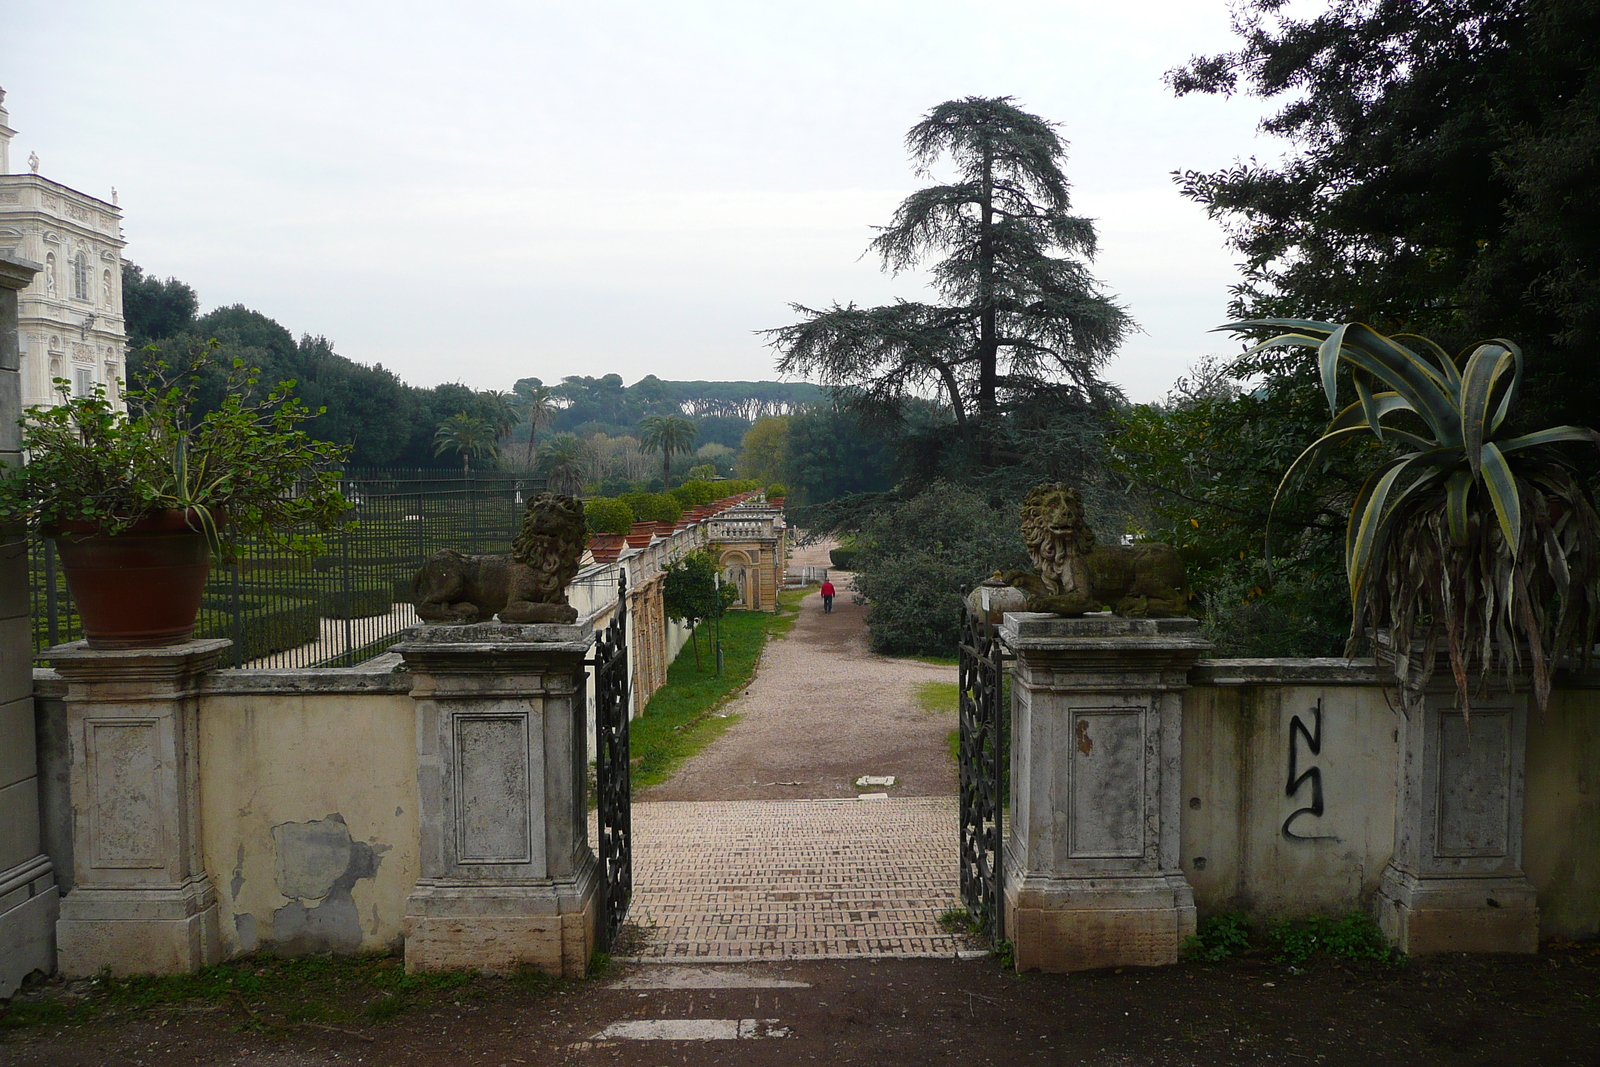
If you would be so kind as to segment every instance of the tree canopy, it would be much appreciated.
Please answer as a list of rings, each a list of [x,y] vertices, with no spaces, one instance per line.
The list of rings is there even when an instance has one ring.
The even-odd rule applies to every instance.
[[[1429,334],[1453,352],[1488,336],[1522,341],[1527,359],[1522,416],[1532,423],[1600,421],[1600,378],[1591,369],[1600,309],[1600,8],[1573,0],[1331,0],[1313,15],[1294,15],[1279,0],[1250,0],[1238,9],[1236,51],[1194,59],[1168,76],[1176,93],[1251,93],[1279,103],[1263,128],[1290,140],[1294,151],[1278,165],[1246,161],[1214,173],[1191,171],[1176,176],[1182,189],[1223,223],[1244,270],[1228,313],[1237,319],[1279,317],[1368,322],[1383,331]],[[1354,440],[1322,459],[1277,507],[1269,567],[1265,537],[1274,488],[1291,459],[1320,434],[1330,414],[1313,353],[1275,350],[1206,367],[1165,403],[1126,412],[1115,445],[1116,461],[1141,491],[1140,532],[1181,546],[1219,652],[1235,655],[1338,654],[1348,622],[1343,526],[1367,469],[1382,458],[1384,443]]]
[[[1068,388],[1089,403],[1104,404],[1116,395],[1098,372],[1133,325],[1124,310],[1104,293],[1085,265],[1096,249],[1093,222],[1073,214],[1062,165],[1066,147],[1053,124],[1015,107],[1011,98],[970,97],[937,105],[907,134],[906,145],[919,176],[932,176],[935,165],[948,160],[955,180],[919,190],[906,199],[871,244],[886,270],[898,273],[938,256],[932,265],[934,287],[945,303],[903,301],[871,308],[837,304],[822,310],[792,304],[805,318],[797,324],[766,331],[784,373],[814,374],[831,386],[848,386],[857,408],[896,423],[912,397],[938,396],[947,404],[963,437],[986,443],[1005,407],[1047,389]]]
[[[1198,57],[1168,75],[1177,94],[1247,92],[1282,103],[1262,128],[1289,139],[1296,149],[1280,166],[1247,161],[1214,173],[1190,171],[1178,176],[1183,191],[1225,224],[1245,269],[1230,314],[1238,319],[1278,316],[1371,323],[1381,330],[1428,334],[1453,351],[1486,336],[1516,337],[1527,355],[1530,420],[1600,423],[1600,376],[1593,373],[1595,344],[1600,341],[1600,6],[1589,0],[1336,0],[1309,18],[1286,15],[1282,0],[1248,0],[1235,17],[1241,43],[1233,53]]]

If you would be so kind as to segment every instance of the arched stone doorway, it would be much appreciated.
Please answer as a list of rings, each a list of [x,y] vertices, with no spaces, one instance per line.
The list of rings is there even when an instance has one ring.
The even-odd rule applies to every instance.
[[[738,598],[733,602],[734,607],[760,609],[760,584],[754,563],[747,552],[740,550],[729,550],[722,553],[719,561],[724,581],[734,586],[738,591]]]

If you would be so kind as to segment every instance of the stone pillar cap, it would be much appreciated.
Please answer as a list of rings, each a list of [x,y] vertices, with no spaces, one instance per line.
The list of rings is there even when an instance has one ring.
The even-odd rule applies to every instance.
[[[515,624],[485,622],[462,625],[422,625],[411,629],[405,640],[391,647],[391,651],[406,654],[454,655],[526,653],[586,653],[596,638],[591,624]]]
[[[1072,617],[1036,612],[1006,612],[1000,629],[1003,640],[1014,649],[1085,648],[1140,648],[1154,645],[1204,652],[1214,645],[1201,634],[1199,621],[1191,617],[1156,618],[1140,618],[1101,613]]]

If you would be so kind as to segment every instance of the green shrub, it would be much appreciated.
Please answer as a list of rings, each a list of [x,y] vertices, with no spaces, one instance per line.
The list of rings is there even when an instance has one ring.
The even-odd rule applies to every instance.
[[[1372,919],[1362,913],[1350,913],[1338,918],[1316,916],[1284,921],[1267,930],[1266,937],[1274,952],[1274,960],[1296,966],[1303,965],[1314,955],[1327,955],[1356,960],[1387,960],[1393,957],[1387,940]]]
[[[1291,568],[1270,568],[1264,559],[1235,560],[1212,571],[1208,584],[1199,590],[1202,631],[1216,646],[1215,656],[1245,657],[1342,656],[1349,628],[1347,579],[1342,569],[1322,572]]]
[[[635,521],[677,522],[684,509],[671,495],[661,493],[632,492],[624,495],[619,499],[629,507]]]
[[[700,480],[688,480],[678,487],[671,490],[669,495],[679,503],[684,510],[711,503],[720,495],[711,482]]]
[[[856,588],[871,604],[866,618],[872,650],[893,655],[951,655],[956,652],[965,596],[982,580],[995,572],[1027,567],[1016,506],[991,506],[986,497],[971,489],[936,482],[909,501],[879,510],[867,524],[854,566]]]
[[[723,496],[733,496],[749,492],[761,488],[761,484],[757,481],[752,479],[729,479],[720,483],[720,489]]]
[[[244,612],[237,636],[228,616],[213,616],[196,627],[195,638],[227,638],[236,640],[239,645],[238,657],[246,662],[317,641],[321,634],[321,611],[315,601],[290,601],[286,606]]]
[[[829,551],[831,566],[840,570],[851,571],[855,569],[854,565],[860,553],[860,549],[839,547]]]
[[[776,498],[785,498],[787,495],[787,487],[782,483],[773,482],[765,487],[765,494],[769,499]]]
[[[607,498],[591,498],[583,501],[584,511],[588,529],[591,534],[627,534],[633,521],[645,521],[636,519],[633,511],[625,499]]]
[[[1228,913],[1212,917],[1200,923],[1196,934],[1185,938],[1180,953],[1184,958],[1218,962],[1245,951],[1249,945],[1250,925],[1243,913]]]
[[[321,603],[322,616],[326,618],[363,618],[390,614],[395,601],[391,589],[377,588],[360,588],[351,590],[348,595],[342,590],[335,590],[324,594]],[[405,599],[409,599],[409,582]]]

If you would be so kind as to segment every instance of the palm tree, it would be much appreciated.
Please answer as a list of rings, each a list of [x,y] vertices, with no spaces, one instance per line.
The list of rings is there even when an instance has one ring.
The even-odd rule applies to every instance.
[[[572,434],[560,434],[547,443],[538,457],[537,468],[545,477],[551,491],[567,495],[574,495],[581,489],[589,451],[587,444]]]
[[[527,466],[532,467],[534,462],[537,434],[548,426],[559,409],[553,389],[546,386],[538,386],[519,396],[521,407],[521,418],[529,427],[528,441],[525,462]]]
[[[441,422],[434,436],[435,456],[453,450],[462,457],[464,474],[470,474],[470,459],[474,457],[491,456],[497,454],[497,432],[493,424],[487,420],[464,412],[459,412]]]
[[[644,418],[639,422],[641,446],[645,451],[662,453],[663,488],[667,487],[670,477],[671,461],[673,454],[688,453],[691,449],[698,430],[688,419],[675,415],[658,415]]]
[[[486,411],[486,419],[495,430],[497,437],[497,450],[501,441],[509,442],[509,435],[522,418],[517,406],[514,394],[503,391],[488,390],[478,394],[483,398]]]

